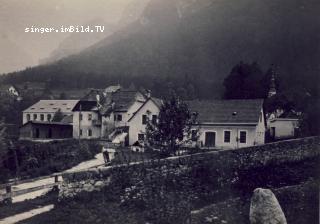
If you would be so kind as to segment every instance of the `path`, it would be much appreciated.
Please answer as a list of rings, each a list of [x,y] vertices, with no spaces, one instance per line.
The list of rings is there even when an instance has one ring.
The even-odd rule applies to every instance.
[[[92,167],[94,167],[104,165],[104,159],[102,153],[100,153],[95,156],[95,158],[91,160],[85,161],[69,169],[62,172],[62,173],[67,172],[71,172],[88,169]],[[14,185],[12,187],[13,192],[16,191],[40,186],[54,183],[54,178],[50,177],[50,178],[46,177],[46,178],[41,179],[31,182]],[[33,199],[47,193],[50,189],[43,189],[36,191],[32,192],[18,196],[13,197],[12,200],[13,203],[20,202],[29,199]],[[62,181],[62,176],[59,176],[59,181]]]
[[[1,220],[0,219],[0,224],[13,224],[21,221],[27,219],[45,212],[47,212],[53,209],[54,207],[54,205],[50,204],[51,205],[44,206],[40,208],[33,209],[29,211],[21,213],[5,218]]]
[[[50,204],[40,208],[34,209],[18,214],[0,220],[0,224],[13,224],[26,219],[30,218],[34,216],[42,213],[47,212],[54,208],[54,205]],[[62,172],[62,173],[67,172],[71,172],[88,169],[94,167],[100,166],[105,164],[104,161],[103,154],[99,152],[94,159],[83,162],[69,169]],[[18,184],[12,186],[12,192],[36,187],[40,186],[54,183],[54,177],[44,177],[43,179],[39,179],[35,181]],[[17,196],[12,197],[12,203],[23,202],[21,201],[30,200],[45,194],[51,189],[49,188],[43,189],[32,192]],[[58,180],[62,182],[61,172]]]

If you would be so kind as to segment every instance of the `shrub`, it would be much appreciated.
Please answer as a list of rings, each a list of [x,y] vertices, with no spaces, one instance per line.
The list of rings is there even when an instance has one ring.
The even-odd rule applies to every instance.
[[[58,172],[68,169],[80,163],[80,162],[94,158],[95,154],[99,153],[101,149],[100,145],[94,141],[83,141],[79,142],[78,140],[67,140],[63,141],[54,141],[45,143],[25,141],[14,141],[12,148],[7,154],[0,159],[4,161],[4,166],[1,170],[5,169],[7,175],[1,175],[2,182],[14,176],[18,168],[19,172],[21,178],[32,177],[51,174],[51,173]],[[14,150],[16,152],[19,168],[15,166]]]

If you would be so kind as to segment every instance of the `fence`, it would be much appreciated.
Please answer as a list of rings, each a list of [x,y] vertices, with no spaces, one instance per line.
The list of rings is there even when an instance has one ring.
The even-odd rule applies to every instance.
[[[5,189],[5,193],[4,194],[0,194],[0,202],[10,203],[12,202],[12,198],[15,197],[40,190],[45,189],[57,187],[63,182],[58,180],[60,176],[61,178],[61,174],[55,174],[49,176],[20,181],[18,182],[12,182],[5,184],[0,185],[0,189]],[[14,191],[13,189],[14,185],[22,184],[27,183],[31,183],[40,180],[44,179],[48,179],[49,178],[53,178],[53,183],[49,183],[41,184],[38,186],[31,187],[24,189]]]

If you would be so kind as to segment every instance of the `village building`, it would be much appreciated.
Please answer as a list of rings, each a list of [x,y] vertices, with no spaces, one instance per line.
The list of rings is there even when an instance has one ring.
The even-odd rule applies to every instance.
[[[297,136],[297,134],[299,127],[299,117],[295,113],[291,112],[287,113],[284,113],[279,116],[274,118],[269,121],[269,124],[270,136],[272,140],[277,140],[293,138]]]
[[[225,100],[203,101],[189,101],[188,103],[190,111],[197,114],[197,122],[192,129],[198,132],[198,142],[200,147],[224,149],[239,148],[263,144],[265,143],[265,121],[263,107],[263,99],[253,99],[251,100]]]
[[[73,110],[78,101],[79,100],[41,100],[36,103],[23,111],[23,124],[25,124],[29,121],[50,122],[51,122],[54,116],[57,112],[59,112],[64,116],[73,115]]]
[[[20,139],[37,140],[54,139],[58,139],[73,138],[73,113],[72,111],[76,104],[77,104],[78,100],[41,100],[23,111],[23,123],[20,129]]]
[[[76,105],[73,110],[73,138],[84,139],[92,139],[101,138],[101,115],[99,114],[99,110],[97,106],[97,101],[80,100]]]
[[[118,85],[114,86],[109,86],[108,88],[101,90],[93,90],[79,101],[74,110],[73,124],[74,122],[73,133],[74,138],[99,138],[112,141],[112,142],[122,144],[128,145],[128,133],[129,127],[128,120],[141,106],[147,99],[145,94],[134,89],[124,89]]]
[[[133,148],[137,148],[137,146],[141,146],[142,145],[146,138],[146,126],[148,121],[155,123],[157,122],[159,113],[160,111],[161,104],[161,100],[160,99],[149,97],[131,117],[128,121],[129,127],[129,145],[131,145],[136,146]]]

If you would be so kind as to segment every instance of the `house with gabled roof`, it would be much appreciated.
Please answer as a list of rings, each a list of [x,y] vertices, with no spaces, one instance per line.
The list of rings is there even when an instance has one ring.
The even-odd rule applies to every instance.
[[[162,103],[161,100],[153,97],[150,97],[144,102],[134,114],[129,118],[128,122],[129,130],[128,128],[129,140],[129,145],[137,145],[140,143],[144,144],[143,143],[146,137],[146,126],[148,121],[155,123],[157,122],[158,117]]]
[[[117,136],[128,130],[128,120],[140,107],[146,100],[146,96],[141,92],[136,90],[130,89],[118,88],[118,86],[114,86],[113,88],[107,88],[103,90],[93,90],[82,99],[78,103],[73,111],[74,115],[73,120],[74,125],[73,132],[74,138],[99,138],[115,140]],[[120,135],[127,139],[127,135]]]
[[[224,100],[202,101],[187,101],[190,111],[197,114],[197,122],[192,129],[198,130],[198,143],[203,147],[224,149],[231,148],[238,148],[251,146],[265,143],[265,121],[263,109],[263,99],[254,99],[247,100]]]

